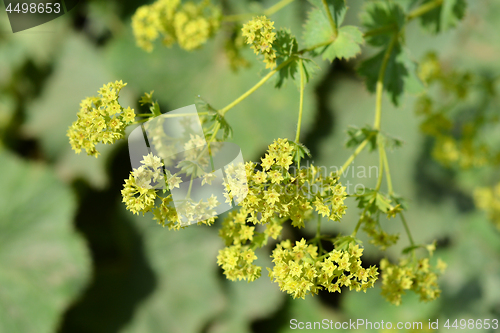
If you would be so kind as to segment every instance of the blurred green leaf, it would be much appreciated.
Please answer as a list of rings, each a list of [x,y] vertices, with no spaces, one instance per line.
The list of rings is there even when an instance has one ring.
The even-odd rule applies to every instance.
[[[455,27],[460,20],[464,17],[467,6],[466,0],[443,0],[443,4],[425,14],[420,17],[420,21],[422,25],[427,28],[434,33],[438,33],[449,29]],[[422,4],[425,5],[436,0],[424,0]]]
[[[283,304],[285,300],[289,296],[281,292],[278,285],[270,281],[269,277],[265,273],[258,279],[250,283],[243,281],[224,281],[227,285],[226,291],[227,299],[227,304],[224,311],[214,322],[209,330],[210,333],[248,333],[252,332],[250,325],[252,321],[270,316],[277,311]],[[257,254],[259,257],[256,264],[265,267],[272,267],[272,263],[269,256],[265,255],[265,250]]]
[[[68,306],[84,288],[90,277],[90,259],[83,238],[74,231],[72,220],[75,209],[75,199],[69,189],[64,185],[43,165],[29,164],[4,151],[0,153],[0,306],[0,332],[33,333],[48,333],[55,332],[63,314]]]
[[[198,332],[216,315],[221,312],[225,304],[221,287],[218,281],[218,270],[216,259],[218,251],[223,245],[214,229],[204,226],[192,225],[182,230],[177,231],[169,230],[158,225],[152,220],[150,216],[134,218],[135,223],[144,240],[145,252],[156,277],[157,283],[156,288],[149,298],[141,303],[130,322],[122,331],[123,333],[164,332],[175,333]]]
[[[384,88],[389,94],[393,103],[399,106],[400,99],[404,92],[416,94],[422,92],[424,87],[416,73],[416,66],[409,58],[407,53],[400,44],[396,44],[392,50],[389,59],[385,73],[384,80]],[[373,93],[375,92],[379,74],[385,56],[386,50],[384,49],[374,56],[362,62],[357,70],[359,74],[366,79],[366,85],[368,90]]]
[[[273,49],[275,49],[277,57],[277,66],[284,62],[288,61],[292,57],[296,57],[290,63],[279,71],[277,75],[276,85],[275,85],[278,89],[283,85],[284,81],[289,78],[295,80],[298,69],[298,58],[293,54],[296,54],[298,50],[298,44],[296,38],[292,35],[290,31],[286,29],[279,29],[276,34],[276,40],[273,44]]]
[[[349,126],[347,133],[349,137],[348,141],[346,143],[346,148],[355,148],[361,144],[365,140],[370,137],[370,151],[376,150],[377,142],[377,135],[378,131],[373,129],[371,125],[367,125],[362,128],[359,128],[355,126]]]
[[[387,46],[390,42],[394,33],[399,31],[404,27],[406,18],[403,8],[398,3],[392,2],[383,2],[379,1],[377,2],[368,2],[366,7],[361,16],[361,22],[367,31],[377,31],[377,33],[366,37],[367,43],[374,46]]]
[[[90,42],[79,35],[72,34],[66,39],[53,73],[44,85],[41,96],[27,107],[27,118],[23,130],[26,136],[40,139],[43,151],[49,160],[55,161],[57,170],[62,177],[69,181],[78,177],[82,177],[89,181],[94,187],[101,188],[106,187],[107,179],[105,172],[105,163],[112,149],[112,146],[99,144],[97,148],[103,154],[97,158],[89,157],[84,153],[77,155],[72,150],[66,135],[68,127],[76,120],[80,102],[86,97],[97,95],[97,90],[104,84],[120,78],[111,75],[103,63],[100,54]],[[135,102],[131,102],[130,90],[127,85],[120,94],[120,102],[124,107],[130,106],[134,108]]]

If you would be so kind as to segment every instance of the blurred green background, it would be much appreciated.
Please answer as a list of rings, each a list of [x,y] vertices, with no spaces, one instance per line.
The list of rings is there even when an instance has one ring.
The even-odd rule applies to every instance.
[[[93,95],[106,82],[120,79],[129,84],[121,93],[121,104],[139,109],[138,100],[143,93],[153,90],[163,110],[173,110],[193,103],[198,94],[216,107],[223,107],[252,86],[265,71],[249,50],[244,54],[253,66],[235,73],[230,70],[223,51],[223,35],[212,40],[196,53],[157,45],[152,54],[135,47],[129,18],[144,1],[83,1],[67,15],[43,25],[12,35],[4,7],[0,4],[0,333],[18,333],[209,332],[292,332],[290,320],[306,321],[364,319],[375,321],[419,321],[455,319],[500,319],[500,234],[474,206],[471,194],[475,184],[484,185],[484,173],[467,172],[460,175],[443,168],[430,158],[431,141],[419,132],[419,121],[413,111],[415,96],[406,96],[398,109],[385,98],[382,123],[384,131],[404,140],[404,146],[389,154],[395,190],[409,200],[410,208],[407,215],[416,243],[429,243],[437,239],[437,253],[450,267],[440,281],[442,296],[431,304],[420,303],[412,293],[404,297],[399,308],[384,301],[377,286],[365,294],[345,291],[340,294],[321,293],[318,297],[293,300],[268,279],[266,271],[257,282],[227,282],[215,261],[223,242],[217,235],[217,222],[213,227],[193,226],[175,233],[156,225],[150,216],[132,216],[121,204],[120,189],[130,170],[126,141],[98,148],[103,154],[97,159],[72,152],[65,131],[76,118],[80,100]],[[302,141],[312,150],[314,163],[328,167],[342,165],[351,152],[344,148],[347,125],[363,126],[373,121],[374,99],[355,72],[355,66],[372,51],[366,47],[361,58],[349,62],[339,61],[330,64],[317,59],[320,69],[306,90]],[[412,21],[407,30],[407,45],[415,59],[421,59],[428,51],[435,51],[446,66],[482,73],[500,73],[500,2],[494,0],[470,1],[466,17],[457,28],[434,37]],[[245,160],[257,160],[276,137],[294,138],[299,98],[297,87],[291,82],[278,91],[271,81],[227,114],[234,131],[233,141],[241,147]],[[300,38],[308,2],[298,0],[272,17],[276,27],[288,27]],[[383,227],[402,234],[399,244],[384,254],[365,241],[365,263],[375,264],[386,255],[394,259],[408,243],[400,223],[389,220]],[[341,224],[323,224],[326,231],[351,233],[359,213],[354,202],[348,201],[348,212]],[[240,13],[272,5],[274,1],[251,2],[228,0],[222,1],[227,12]],[[363,0],[351,0],[346,24],[358,24]],[[353,166],[379,165],[376,154],[363,153]],[[260,263],[270,265],[268,247],[258,254]],[[313,229],[292,233],[292,238],[314,235]],[[367,186],[374,186],[377,176],[360,180]],[[348,176],[346,180],[357,184],[361,181]]]

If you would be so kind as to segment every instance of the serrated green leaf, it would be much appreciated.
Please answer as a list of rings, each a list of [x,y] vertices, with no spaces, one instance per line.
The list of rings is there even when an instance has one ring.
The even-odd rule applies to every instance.
[[[389,44],[394,33],[399,31],[404,27],[406,18],[403,8],[398,3],[390,2],[370,2],[366,7],[365,11],[361,16],[361,20],[364,27],[369,31],[377,31],[377,33],[366,37],[367,43],[376,46],[385,46]]]
[[[198,95],[195,99],[195,103],[197,111],[198,112],[207,112],[211,115],[215,114],[218,111],[214,108],[200,96]]]
[[[314,8],[308,12],[306,22],[304,26],[303,39],[306,47],[312,47],[329,41],[333,41],[333,32],[329,23],[328,19],[326,15],[321,9]],[[312,52],[314,54],[322,53],[326,48],[326,46],[320,49],[320,51]]]
[[[404,141],[398,138],[386,134],[384,135],[386,144],[385,145],[387,149],[392,150],[393,150],[400,147],[404,144]]]
[[[145,105],[146,104],[153,104],[152,96],[154,92],[154,90],[153,90],[149,93],[146,92],[141,98],[139,102],[141,106]]]
[[[329,59],[332,63],[334,59],[349,59],[354,57],[361,52],[360,46],[364,41],[362,32],[357,27],[353,26],[344,26],[339,29],[337,37],[333,43],[327,47],[323,54],[323,59]]]
[[[421,16],[420,19],[421,25],[429,29],[431,32],[436,33],[447,30],[456,26],[461,19],[465,16],[465,12],[467,7],[467,4],[465,0],[444,0],[442,5],[436,8]],[[423,3],[424,4],[428,3],[434,0],[425,0]]]
[[[227,121],[226,121],[225,117],[218,113],[217,113],[215,117],[215,120],[219,123],[222,130],[223,131],[222,140],[225,140],[229,138],[232,138],[233,134],[233,131],[231,127]]]
[[[348,59],[353,57],[361,51],[360,46],[363,42],[363,36],[361,32],[357,27],[349,26],[341,27],[338,31],[338,36],[334,39],[331,27],[325,13],[319,9],[314,9],[309,12],[307,21],[304,28],[304,41],[307,47],[313,47],[319,44],[331,42],[330,44],[313,51],[311,53],[315,55],[322,54],[324,59],[332,61],[337,58],[342,59]]]
[[[294,148],[293,153],[293,157],[294,161],[298,162],[306,156],[311,157],[311,155],[310,151],[305,145],[301,143],[297,143],[293,141],[289,141],[292,145]]]
[[[193,177],[197,177],[204,174],[205,173],[204,169],[200,164],[193,161],[187,160],[183,160],[177,164],[177,168],[180,168],[182,172],[183,172],[187,175],[192,175]]]
[[[348,8],[346,5],[345,0],[326,0],[326,2],[334,20],[338,28],[343,22]],[[320,9],[326,12],[324,8],[324,5],[322,0],[309,0],[309,2],[319,9]]]
[[[302,58],[302,63],[306,80],[306,84],[311,79],[312,75],[316,73],[320,68],[317,63],[312,60],[313,59]],[[294,81],[297,82],[298,80]]]
[[[160,108],[159,103],[157,102],[153,102],[150,108],[150,111],[156,116],[158,116],[162,114]]]
[[[346,236],[342,236],[340,235],[334,240],[335,249],[340,250],[346,250],[348,249],[350,244],[352,243],[357,244],[362,244],[361,240],[350,235]]]
[[[384,88],[389,94],[394,104],[398,105],[401,96],[405,90],[412,93],[419,92],[423,87],[415,71],[416,69],[406,53],[399,43],[394,46],[389,59],[384,77]],[[359,74],[366,79],[366,83],[367,89],[371,92],[375,92],[379,74],[384,58],[386,50],[382,51],[361,63],[358,69]]]
[[[376,194],[375,204],[376,206],[381,212],[386,213],[391,209],[391,207],[390,203],[391,203],[390,199],[379,193]]]
[[[273,44],[273,48],[276,52],[277,59],[276,60],[278,66],[292,58],[291,62],[277,73],[277,80],[275,86],[276,88],[280,88],[283,84],[285,80],[290,78],[295,80],[295,75],[298,71],[298,58],[296,54],[298,50],[298,44],[296,38],[292,35],[290,31],[285,29],[281,29],[277,32],[275,41]]]
[[[211,121],[218,122],[222,131],[223,135],[222,136],[222,141],[232,137],[233,131],[231,127],[224,117],[214,108],[207,102],[198,95],[195,99],[196,108],[198,112],[208,112],[211,117]],[[212,134],[213,130],[208,133],[208,134]]]
[[[376,150],[377,142],[377,135],[378,131],[373,129],[371,126],[367,125],[366,127],[360,128],[353,126],[349,126],[347,133],[350,139],[346,143],[346,148],[354,148],[358,146],[365,140],[370,136],[370,151]]]
[[[30,164],[4,151],[0,153],[0,306],[0,332],[41,333],[51,333],[56,331],[64,313],[90,279],[90,257],[83,238],[74,230],[73,221],[76,206],[75,197],[67,186],[60,182],[56,176],[44,166],[37,164]]]

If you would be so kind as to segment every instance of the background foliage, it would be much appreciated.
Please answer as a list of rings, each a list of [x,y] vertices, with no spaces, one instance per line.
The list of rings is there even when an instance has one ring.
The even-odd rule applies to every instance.
[[[413,112],[415,96],[402,95],[397,109],[385,98],[383,115],[384,131],[402,139],[405,147],[389,154],[396,191],[410,199],[409,219],[416,242],[426,243],[438,238],[437,254],[447,261],[450,268],[440,281],[443,293],[437,301],[425,304],[409,294],[398,308],[382,300],[379,287],[364,293],[323,294],[319,297],[292,301],[264,276],[253,284],[226,281],[216,265],[216,253],[223,245],[215,227],[194,227],[178,232],[167,232],[147,217],[135,217],[124,211],[119,190],[130,169],[126,143],[102,148],[99,160],[72,153],[65,132],[75,117],[81,98],[92,95],[103,83],[120,78],[129,85],[121,93],[121,104],[135,106],[142,92],[154,90],[163,110],[172,110],[192,103],[198,94],[214,105],[226,105],[248,88],[265,71],[249,50],[245,55],[253,66],[235,73],[230,70],[218,37],[196,52],[158,47],[150,54],[135,46],[129,19],[141,2],[85,1],[68,14],[47,24],[12,35],[4,9],[0,14],[0,332],[289,332],[289,320],[312,321],[327,318],[335,321],[362,318],[374,321],[417,321],[500,317],[500,233],[474,207],[471,194],[476,183],[484,184],[488,176],[470,172],[457,174],[432,161],[431,152],[432,140],[419,132],[419,121]],[[360,60],[324,62],[318,57],[319,70],[306,90],[303,123],[304,143],[311,149],[316,165],[338,166],[351,154],[344,147],[347,125],[361,126],[372,121],[374,99],[354,69]],[[480,73],[499,73],[500,67],[499,4],[495,0],[469,1],[466,19],[455,28],[433,37],[414,21],[407,27],[407,46],[413,59],[421,59],[430,51],[435,51],[446,66]],[[294,137],[298,99],[297,87],[289,82],[278,91],[271,81],[226,116],[234,131],[233,141],[240,146],[246,159],[258,159],[275,137]],[[289,27],[296,36],[301,36],[308,2],[296,1],[272,17],[276,27]],[[222,2],[232,12],[241,13],[269,7],[273,1],[252,2],[229,0]],[[351,201],[343,223],[324,225],[326,231],[350,233],[358,214]],[[350,1],[344,25],[360,25],[358,14],[365,1]],[[374,264],[385,255],[366,242],[365,259]],[[366,153],[357,159],[353,167],[377,165],[377,156]],[[387,220],[387,230],[402,232],[400,225]],[[402,250],[403,245],[390,249],[389,256]],[[376,183],[376,175],[361,182]],[[348,175],[346,179],[357,184],[360,180]],[[365,47],[368,55],[378,51]],[[313,229],[302,232],[313,236]]]

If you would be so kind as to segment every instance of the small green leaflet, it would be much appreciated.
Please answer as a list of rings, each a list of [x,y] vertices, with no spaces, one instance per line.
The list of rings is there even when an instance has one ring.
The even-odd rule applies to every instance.
[[[295,162],[298,162],[299,161],[307,155],[309,157],[311,157],[311,155],[310,151],[306,146],[301,143],[297,143],[293,141],[289,141],[290,144],[294,147],[293,154],[293,158]]]
[[[146,104],[153,104],[152,97],[154,90],[149,93],[146,93],[142,96],[140,101],[139,102],[141,106],[145,105]]]
[[[429,29],[431,32],[436,33],[447,30],[456,26],[459,21],[465,16],[465,11],[467,7],[467,4],[465,0],[444,0],[442,5],[423,15],[420,18],[421,25]],[[424,4],[428,3],[434,0],[424,0],[423,3]]]
[[[198,112],[207,112],[209,116],[211,121],[218,122],[222,131],[223,131],[222,140],[225,140],[232,137],[233,131],[231,127],[222,115],[214,108],[208,103],[199,96],[197,96],[195,100],[196,107]]]
[[[399,100],[404,91],[416,94],[423,91],[424,87],[416,73],[416,64],[408,57],[407,53],[398,42],[394,47],[391,53],[384,78],[384,88],[389,94],[394,104],[399,106]],[[371,92],[375,92],[378,78],[386,50],[384,49],[374,56],[361,63],[358,69],[359,74],[366,79],[367,89]]]
[[[399,31],[405,26],[406,17],[403,8],[398,4],[391,2],[372,2],[367,5],[361,17],[362,24],[366,29],[368,31],[373,31],[378,33],[366,37],[367,43],[374,46],[387,46],[390,42],[394,33]]]
[[[403,254],[407,254],[414,250],[425,247],[421,245],[412,245],[414,246],[409,246],[403,249],[402,252]]]
[[[358,200],[358,208],[365,210],[372,215],[379,211],[386,213],[392,209],[391,200],[379,192],[371,189],[364,191],[364,193],[357,196],[356,200]]]
[[[298,71],[298,57],[297,59],[298,44],[296,38],[292,35],[290,31],[286,29],[281,29],[277,32],[275,41],[273,44],[273,49],[275,49],[277,58],[276,62],[278,66],[284,62],[289,60],[290,58],[294,58],[290,63],[279,71],[277,76],[278,78],[275,87],[280,88],[283,84],[286,79],[290,78],[295,79],[295,75]]]
[[[278,66],[292,57],[292,61],[278,72],[277,79],[275,86],[276,88],[280,88],[287,79],[291,78],[297,86],[300,86],[300,75],[298,74],[299,68],[299,61],[301,58],[305,75],[305,82],[307,83],[312,75],[319,67],[315,62],[310,59],[298,57],[298,44],[296,39],[288,29],[280,29],[277,33],[277,37],[273,45],[277,55],[277,64]]]
[[[210,116],[217,112],[211,105],[198,95],[195,99],[195,104],[198,112],[208,112]]]
[[[310,53],[315,54],[322,54],[324,59],[332,61],[337,58],[342,59],[349,59],[354,57],[361,52],[360,46],[363,42],[363,37],[362,33],[357,27],[351,26],[346,26],[338,28],[338,36],[334,40],[332,29],[325,13],[320,9],[314,8],[308,14],[308,19],[304,27],[304,33],[303,37],[306,47],[313,47],[319,44],[331,42],[329,45],[319,48],[320,52],[314,51]]]
[[[346,143],[346,148],[354,148],[358,146],[366,139],[370,136],[370,151],[374,151],[377,145],[377,135],[378,131],[373,129],[371,126],[367,125],[366,127],[360,128],[353,126],[349,126],[347,133],[349,137],[348,141]]]

